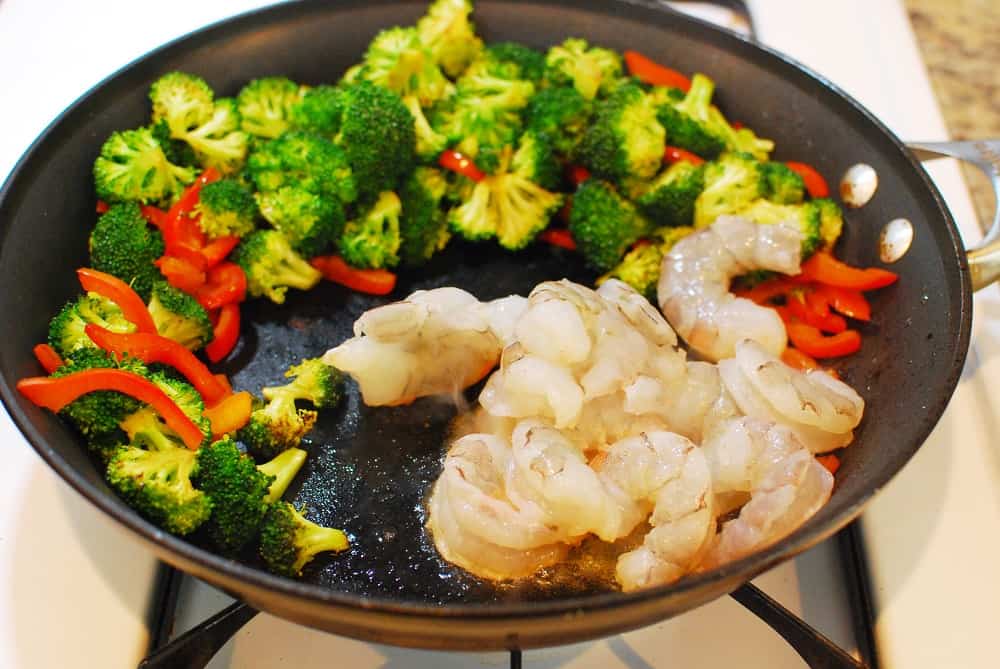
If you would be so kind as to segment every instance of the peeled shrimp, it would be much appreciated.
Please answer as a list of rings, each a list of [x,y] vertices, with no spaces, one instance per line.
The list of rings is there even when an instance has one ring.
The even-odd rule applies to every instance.
[[[754,339],[773,355],[780,355],[786,346],[787,336],[783,323],[775,311],[729,293],[730,282],[733,277],[755,270],[767,270],[790,274],[799,273],[802,236],[795,228],[781,224],[766,225],[731,216],[721,216],[709,227],[681,239],[664,257],[658,287],[658,302],[670,325],[701,357],[712,362],[733,356],[736,342],[745,338]]]
[[[750,498],[742,507],[736,519],[725,522],[699,567],[707,569],[740,558],[782,539],[804,523],[827,502],[832,491],[833,477],[786,426],[744,417],[725,420],[701,446],[710,467],[713,493],[719,496],[734,493],[749,493]]]

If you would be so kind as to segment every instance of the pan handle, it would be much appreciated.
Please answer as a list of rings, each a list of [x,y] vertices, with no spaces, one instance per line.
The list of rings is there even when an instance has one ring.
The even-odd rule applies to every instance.
[[[973,290],[977,291],[1000,279],[1000,139],[987,140],[956,141],[944,142],[911,142],[906,145],[920,161],[944,157],[956,158],[977,165],[990,179],[993,186],[996,203],[994,217],[989,229],[979,245],[967,251]]]

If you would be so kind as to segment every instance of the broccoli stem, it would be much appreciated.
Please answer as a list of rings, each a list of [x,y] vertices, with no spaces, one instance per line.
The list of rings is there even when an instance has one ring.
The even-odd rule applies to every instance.
[[[275,477],[263,501],[270,503],[279,500],[285,493],[304,463],[307,455],[306,451],[296,448],[289,448],[265,464],[259,465],[258,469],[266,475]]]

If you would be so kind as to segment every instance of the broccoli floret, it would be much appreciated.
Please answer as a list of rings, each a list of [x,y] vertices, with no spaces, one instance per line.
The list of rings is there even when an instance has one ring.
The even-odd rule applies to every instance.
[[[399,250],[401,243],[399,220],[401,213],[401,203],[397,195],[391,191],[382,192],[372,207],[353,220],[348,222],[338,243],[339,253],[348,264],[362,268],[380,268],[393,267],[399,263]]]
[[[113,275],[127,283],[144,299],[148,299],[154,282],[163,278],[154,262],[164,253],[164,241],[159,231],[148,226],[137,203],[116,203],[100,216],[89,238],[90,263],[93,268]]]
[[[529,102],[525,112],[526,121],[525,125],[527,129],[546,134],[551,138],[556,151],[564,156],[571,155],[588,126],[592,112],[592,103],[581,95],[575,88],[563,86],[544,89],[535,94]]]
[[[86,438],[89,446],[91,442],[95,443],[93,451],[106,461],[114,442],[123,443],[128,441],[118,426],[125,418],[141,408],[142,403],[128,395],[114,391],[95,391],[84,395],[70,403],[60,411],[60,415],[71,421]],[[103,368],[115,368],[134,372],[145,376],[147,372],[145,365],[135,358],[127,357],[119,361],[116,357],[98,348],[80,348],[66,357],[62,366],[52,374],[57,377],[88,369]]]
[[[453,84],[445,77],[431,53],[421,42],[416,27],[394,27],[379,32],[370,43],[364,57],[360,77],[379,86],[384,87],[402,96],[415,96],[423,107],[449,96],[453,91]]]
[[[708,226],[720,215],[735,213],[763,195],[765,191],[765,183],[761,174],[760,164],[747,154],[734,153],[721,156],[718,160],[706,164],[704,176],[705,187],[695,202],[694,222],[696,229]]]
[[[151,448],[185,447],[181,438],[166,424],[155,410],[148,406],[144,406],[137,411],[124,418],[120,423],[121,429],[125,431],[134,445],[147,446]],[[211,434],[210,422],[204,415],[205,406],[201,395],[193,386],[185,381],[162,372],[153,372],[147,376],[156,386],[168,396],[199,429],[202,433],[204,440],[208,440]]]
[[[517,150],[513,155],[511,166],[513,172],[527,179],[548,190],[554,190],[559,187],[562,179],[562,167],[555,155],[550,138],[545,134],[532,130],[526,130],[520,137]]]
[[[818,198],[811,201],[819,210],[820,220],[820,233],[823,248],[829,250],[833,248],[842,233],[844,223],[842,210],[834,201],[828,198]]]
[[[127,320],[118,306],[110,300],[92,292],[67,302],[50,322],[48,333],[48,342],[61,356],[65,357],[82,348],[95,348],[96,346],[85,332],[85,326],[89,323],[94,323],[113,332],[124,333],[134,332],[136,328],[134,324]]]
[[[304,437],[312,428],[318,417],[316,410],[296,409],[294,396],[288,393],[278,393],[273,399],[263,403],[257,402],[248,422],[237,433],[237,438],[245,444],[249,453],[258,460],[270,460],[289,449],[298,447]]]
[[[325,197],[337,197],[343,202],[354,202],[358,191],[356,179],[352,173],[348,155],[331,141],[305,131],[289,131],[278,138],[262,143],[248,157],[247,172],[259,192],[273,191],[285,186],[295,186]],[[412,121],[407,112],[407,118],[412,128]]]
[[[165,281],[154,282],[148,308],[159,334],[178,343],[191,350],[197,350],[209,343],[214,337],[212,323],[207,312],[193,296],[172,286]]]
[[[725,130],[711,114],[711,101],[715,87],[714,82],[705,75],[698,73],[692,77],[691,86],[683,100],[675,103],[665,102],[657,107],[657,118],[666,130],[666,135],[670,144],[687,150],[707,159],[713,159],[727,149],[727,139]]]
[[[294,379],[286,385],[262,388],[262,394],[266,400],[271,401],[282,395],[289,395],[293,400],[305,400],[310,402],[317,408],[332,408],[341,401],[344,377],[343,373],[335,367],[326,364],[319,358],[303,359],[299,364],[289,368],[284,376]]]
[[[438,251],[444,248],[450,238],[446,215],[441,205],[448,187],[447,181],[439,170],[428,167],[418,167],[402,185],[399,194],[401,205],[400,230],[401,241],[399,249],[399,254],[402,264],[409,266],[417,266],[425,263]]]
[[[235,555],[256,536],[267,510],[268,504],[279,499],[304,462],[306,453],[298,449],[289,449],[267,464],[258,467],[251,457],[242,453],[232,439],[226,437],[199,449],[191,482],[211,499],[212,513],[205,526],[207,535],[216,548],[225,555]]]
[[[233,253],[233,261],[240,265],[246,275],[248,290],[253,297],[266,296],[275,303],[283,304],[288,287],[304,290],[308,290],[318,283],[322,275],[294,250],[286,237],[278,230],[257,230],[242,240]]]
[[[241,120],[236,101],[231,98],[221,98],[215,102],[212,114],[208,121],[186,133],[183,137],[190,145],[203,165],[214,167],[224,174],[233,174],[242,168],[247,156],[249,145],[249,135],[240,129]]]
[[[761,170],[764,180],[765,196],[768,200],[780,204],[797,204],[803,202],[805,191],[804,183],[802,177],[781,162],[766,162],[761,164]]]
[[[731,127],[727,120],[716,107],[712,106],[709,110],[709,117],[714,127],[725,139],[728,151],[748,153],[758,160],[766,161],[774,147],[774,141],[758,137],[751,129],[744,127],[737,130]]]
[[[193,149],[186,141],[172,137],[169,126],[166,120],[162,119],[149,126],[154,137],[159,143],[168,161],[176,166],[196,169],[200,167],[198,158]]]
[[[537,86],[541,85],[546,73],[546,54],[516,42],[497,42],[486,47],[483,57],[489,62],[499,65],[512,66],[516,68],[512,78],[529,80]]]
[[[570,215],[569,230],[588,264],[597,270],[605,272],[616,266],[630,246],[650,232],[651,226],[629,201],[620,196],[611,184],[597,179],[589,179],[580,185],[574,196]]]
[[[348,88],[345,97],[344,115],[337,143],[342,147],[354,176],[358,194],[366,199],[372,199],[383,191],[394,189],[398,181],[412,170],[415,164],[416,141],[413,117],[401,98],[393,92],[367,82],[361,82]]]
[[[289,120],[292,128],[317,134],[332,140],[339,133],[344,105],[344,91],[339,87],[327,85],[320,85],[306,90],[301,99],[291,108]]]
[[[629,83],[618,87],[609,97],[598,104],[594,120],[581,139],[576,150],[576,160],[599,178],[619,182],[629,178],[647,179],[656,174],[663,160],[665,148],[665,131],[657,120],[655,108],[639,85]]]
[[[183,447],[169,446],[161,449],[145,450],[135,445],[123,446],[111,459],[106,470],[106,478],[110,486],[133,508],[143,517],[173,534],[184,535],[191,533],[209,518],[212,509],[209,497],[192,485],[190,477],[196,461],[196,452]]]
[[[172,138],[182,138],[191,130],[208,122],[214,111],[214,92],[204,79],[189,73],[174,71],[163,75],[150,86],[149,96],[152,106],[152,118],[154,122],[164,120],[168,125]]]
[[[676,87],[668,86],[651,86],[648,90],[648,94],[651,100],[658,108],[662,105],[668,104],[672,105],[683,101],[686,95],[684,90]]]
[[[647,240],[639,243],[629,251],[617,266],[597,280],[598,285],[609,279],[618,279],[628,284],[655,304],[657,295],[657,289],[663,257],[677,241],[693,231],[692,227],[663,227],[653,231]]]
[[[257,199],[262,215],[287,238],[293,249],[305,258],[311,258],[322,253],[334,243],[343,232],[345,220],[343,206],[338,198],[325,198],[295,186],[285,186],[274,191],[258,194]]]
[[[108,202],[118,202],[133,201],[147,203],[169,204],[195,177],[195,171],[188,167],[183,167],[170,162],[151,128],[147,127],[114,132],[103,144],[99,156],[95,161],[93,171],[97,196]]]
[[[448,137],[434,130],[415,97],[409,96],[404,98],[404,102],[412,115],[414,120],[415,144],[416,155],[422,162],[433,162],[447,145]]]
[[[242,237],[255,230],[255,219],[258,213],[253,191],[250,187],[238,180],[226,178],[206,184],[201,188],[197,205],[198,223],[202,231],[210,238],[234,235]]]
[[[318,553],[330,551],[339,552],[346,550],[349,546],[348,538],[341,530],[323,527],[308,520],[290,503],[281,501],[271,505],[265,517],[261,531],[259,551],[268,569],[273,573],[290,577],[296,577],[301,575],[303,567],[311,561]]]
[[[704,167],[687,161],[678,161],[662,172],[649,186],[638,200],[638,204],[643,213],[655,224],[670,226],[688,226],[692,224],[694,216],[694,205],[704,186]]]
[[[483,46],[482,40],[475,35],[475,29],[469,18],[472,11],[472,3],[468,0],[435,0],[429,7],[427,13],[417,22],[416,27],[420,41],[429,49],[436,63],[438,63],[447,75],[454,78],[459,76],[466,68],[481,53]]]
[[[597,47],[590,47],[586,40],[578,38],[569,38],[560,45],[551,47],[546,56],[547,71],[546,76],[549,83],[556,86],[571,85],[585,98],[591,100],[601,94],[608,94],[622,75],[622,63],[620,55],[611,50]]]
[[[761,224],[776,224],[783,223],[793,225],[801,232],[803,238],[801,256],[803,260],[813,253],[822,243],[821,234],[821,218],[820,207],[813,202],[798,204],[781,205],[764,199],[758,199],[733,213]]]
[[[250,81],[239,91],[236,100],[242,130],[258,137],[269,138],[276,138],[288,129],[291,110],[301,99],[303,91],[299,85],[285,77],[265,77]]]

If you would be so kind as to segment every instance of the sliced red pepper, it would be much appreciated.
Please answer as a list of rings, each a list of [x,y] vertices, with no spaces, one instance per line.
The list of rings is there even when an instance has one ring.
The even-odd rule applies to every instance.
[[[477,182],[481,181],[487,176],[475,164],[472,160],[460,152],[455,150],[445,150],[439,157],[438,162],[441,167],[457,173]]]
[[[861,337],[858,331],[850,329],[829,336],[825,335],[817,328],[791,318],[785,323],[788,336],[794,347],[814,358],[828,358],[846,356],[859,350],[861,345]]]
[[[785,165],[790,169],[797,173],[803,179],[804,185],[811,198],[825,198],[829,196],[830,191],[827,183],[823,176],[814,168],[810,165],[806,163],[791,161],[786,161]]]
[[[313,257],[309,262],[327,279],[359,292],[376,295],[384,295],[389,293],[394,289],[397,279],[396,274],[384,269],[360,269],[352,267],[339,256],[335,255]]]
[[[835,258],[827,251],[818,251],[802,264],[800,274],[795,276],[795,280],[799,282],[813,281],[838,287],[864,291],[873,290],[890,285],[898,280],[898,275],[893,272],[878,268],[868,268],[864,269],[853,267]]]
[[[829,454],[823,455],[816,456],[817,461],[832,474],[836,474],[841,464],[841,462],[838,456],[834,454]]]
[[[824,332],[831,333],[839,333],[847,329],[847,324],[844,318],[827,310],[825,314],[811,307],[808,302],[808,295],[810,291],[807,289],[789,294],[786,304],[789,312],[797,319]]]
[[[664,155],[664,159],[668,164],[672,164],[683,161],[689,162],[695,165],[699,165],[705,162],[703,158],[691,152],[681,148],[672,146],[667,146]]]
[[[151,224],[158,228],[162,233],[166,225],[167,212],[152,205],[141,205],[140,210],[144,218]]]
[[[627,50],[622,55],[630,74],[651,85],[675,87],[687,92],[690,88],[691,82],[689,78],[677,71],[660,64],[635,51]]]
[[[733,130],[739,130],[745,127],[745,125],[741,122],[737,120],[735,120],[730,122],[730,126],[731,126]]]
[[[228,377],[224,374],[219,373],[214,375],[218,382],[225,387],[228,393],[232,393],[232,388]]]
[[[202,396],[206,405],[211,406],[229,394],[225,386],[219,382],[205,364],[198,359],[192,352],[179,343],[157,334],[145,333],[116,333],[89,322],[85,327],[85,334],[100,348],[120,356],[125,355],[137,358],[148,364],[157,363],[165,364],[174,368],[191,383]]]
[[[204,436],[198,427],[165,392],[147,378],[129,371],[111,368],[93,368],[58,377],[31,377],[20,380],[17,384],[18,390],[36,405],[57,412],[83,395],[96,391],[111,390],[123,393],[151,406],[172,430],[176,432],[190,449],[195,450],[201,445]]]
[[[578,248],[572,236],[571,232],[565,228],[548,228],[540,233],[538,237],[540,240],[555,246],[574,251]]]
[[[96,205],[96,211],[98,214],[102,214],[106,212],[111,206],[105,201],[98,199]]]
[[[206,244],[200,251],[206,262],[207,268],[211,268],[221,263],[238,244],[240,240],[239,236],[232,235],[217,238]]]
[[[191,217],[199,198],[201,188],[205,185],[221,178],[221,174],[213,168],[207,168],[191,185],[186,188],[180,197],[167,212],[165,224],[162,230],[168,255],[173,255],[173,251],[176,246],[187,246],[194,249],[200,249],[205,245],[206,239],[196,219]]]
[[[77,274],[81,285],[85,291],[96,293],[115,303],[121,310],[125,319],[136,325],[137,331],[144,332],[156,333],[156,326],[143,300],[130,286],[120,279],[112,275],[90,268],[79,268]]]
[[[154,262],[167,281],[171,285],[178,289],[192,294],[206,282],[206,273],[186,260],[175,256],[165,255]]]
[[[590,178],[592,173],[586,168],[579,165],[569,165],[566,169],[566,175],[570,182],[575,186],[577,186]]]
[[[225,358],[235,346],[239,338],[240,330],[240,311],[238,303],[231,303],[222,306],[219,311],[218,316],[213,328],[214,338],[205,348],[205,353],[211,362],[216,363]]]
[[[788,346],[783,352],[780,359],[788,366],[798,370],[805,371],[819,369],[820,365],[814,358],[793,347]]]
[[[226,304],[243,301],[246,297],[247,283],[245,274],[241,267],[235,263],[229,262],[223,262],[210,269],[206,276],[206,282],[194,292],[194,296],[203,307],[209,311],[216,309]]]
[[[871,317],[871,307],[861,291],[822,284],[815,284],[814,288],[816,292],[823,295],[829,305],[836,311],[850,318],[863,321],[869,321]]]
[[[763,281],[749,289],[737,289],[732,292],[739,297],[743,297],[761,305],[770,306],[770,302],[778,297],[786,297],[792,290],[802,287],[785,278],[779,277]]]
[[[233,433],[243,427],[249,420],[252,410],[252,398],[249,392],[243,391],[229,395],[212,407],[205,410],[204,415],[210,422],[213,438],[219,438],[224,435]]]
[[[36,358],[45,371],[51,374],[63,365],[63,361],[60,355],[48,343],[43,343],[35,346],[33,350]]]

